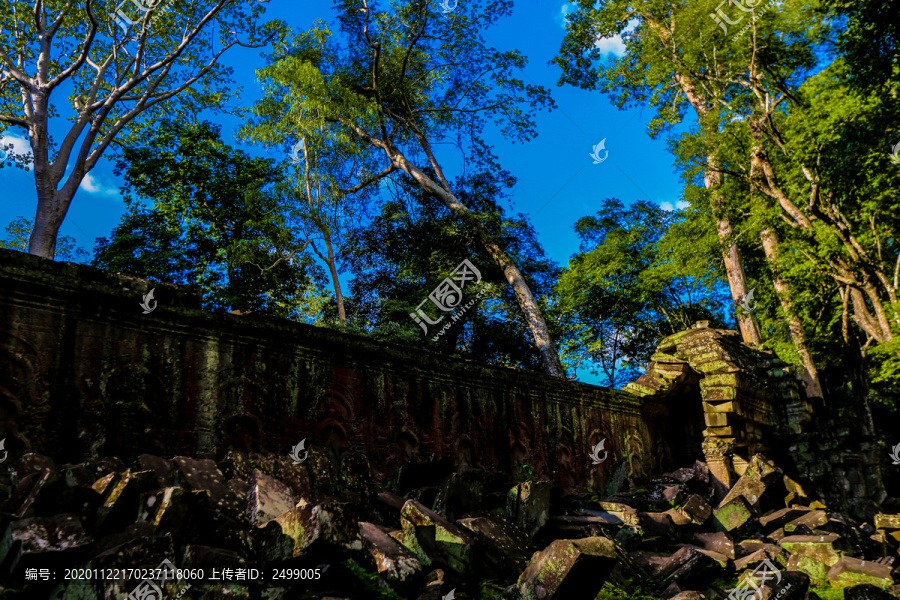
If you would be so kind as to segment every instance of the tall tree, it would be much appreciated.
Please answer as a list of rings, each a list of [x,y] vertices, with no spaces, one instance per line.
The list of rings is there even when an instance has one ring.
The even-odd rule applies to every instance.
[[[620,107],[632,102],[648,102],[659,112],[651,125],[651,134],[657,135],[682,119],[688,106],[694,111],[704,131],[716,131],[720,126],[719,102],[724,93],[722,87],[708,85],[702,75],[680,57],[687,47],[695,50],[700,42],[687,39],[695,30],[697,19],[707,17],[700,8],[682,7],[676,14],[670,2],[661,0],[596,3],[590,0],[578,0],[575,12],[568,17],[567,34],[557,58],[552,61],[562,68],[559,84],[570,84],[586,89],[597,89],[611,96]],[[748,295],[750,289],[722,190],[722,178],[714,148],[710,148],[707,160],[709,166],[702,174],[704,184],[710,196],[709,206],[716,220],[716,228],[721,244],[721,253],[734,304],[741,304]],[[593,66],[602,59],[596,43],[601,39],[621,35],[626,41],[626,55],[610,64]],[[758,346],[762,342],[758,324],[752,314],[738,313],[737,318],[744,342]]]
[[[194,125],[165,121],[154,136],[140,146],[126,149],[116,171],[124,174],[131,209],[109,240],[98,239],[95,264],[104,268],[162,280],[199,285],[210,308],[265,312],[286,317],[303,318],[306,297],[321,277],[305,250],[307,240],[294,238],[275,187],[281,180],[281,168],[273,160],[254,158],[221,142],[218,127],[205,123]],[[138,205],[133,193],[153,203],[148,209]]]
[[[558,300],[553,312],[559,316],[564,333],[565,356],[575,363],[603,376],[607,385],[618,388],[638,376],[663,337],[688,329],[698,320],[710,320],[715,327],[729,324],[722,307],[727,305],[727,289],[714,267],[718,246],[714,221],[701,211],[667,212],[647,201],[637,201],[627,206],[615,198],[604,200],[596,214],[579,219],[574,228],[581,240],[580,251],[572,257],[556,286]]]
[[[30,253],[53,259],[59,228],[82,181],[114,141],[128,145],[164,114],[185,117],[203,109],[221,109],[229,97],[230,70],[219,63],[220,56],[234,46],[260,47],[279,37],[284,27],[279,23],[260,24],[263,5],[255,0],[206,0],[172,3],[154,2],[148,7],[134,1],[137,9],[99,0],[8,1],[0,5],[0,19],[4,24],[0,38],[0,126],[20,128],[27,134],[31,147],[38,206],[28,248]],[[66,105],[61,109],[50,100],[68,81],[71,85]],[[63,133],[58,144],[51,139],[58,127]],[[72,122],[65,131],[62,117]]]
[[[258,108],[253,138],[279,145],[296,130],[301,115],[315,112],[339,134],[357,140],[367,151],[381,156],[384,167],[345,191],[357,191],[401,170],[423,190],[439,199],[462,222],[476,232],[480,242],[500,268],[516,297],[548,373],[561,378],[565,375],[546,322],[535,297],[516,261],[498,242],[478,216],[453,191],[434,145],[453,141],[477,168],[488,166],[480,134],[489,118],[501,124],[503,133],[523,141],[535,136],[532,109],[555,106],[544,88],[527,85],[515,76],[526,60],[516,51],[501,52],[488,45],[481,33],[512,10],[510,0],[493,0],[460,4],[450,16],[441,14],[433,4],[419,0],[405,0],[382,12],[366,0],[338,0],[340,26],[349,42],[343,54],[330,41],[330,32],[318,28],[299,38],[293,47],[280,51],[261,75],[267,95]]]
[[[407,178],[399,178],[390,187],[391,197],[373,218],[353,231],[348,257],[350,269],[354,276],[351,286],[356,303],[358,323],[380,338],[411,344],[422,344],[456,356],[521,368],[540,370],[543,362],[531,340],[514,292],[506,283],[503,273],[480,243],[475,231],[461,225],[445,205]],[[512,253],[527,274],[529,286],[542,298],[550,297],[559,268],[545,256],[532,227],[522,215],[508,215],[501,207],[515,181],[507,171],[474,173],[454,181],[453,186],[464,203],[482,216],[484,225]],[[481,282],[463,287],[463,298],[453,312],[431,313],[439,323],[427,326],[424,340],[422,326],[411,318],[409,307],[420,305],[440,282],[451,275],[464,258],[480,270]]]

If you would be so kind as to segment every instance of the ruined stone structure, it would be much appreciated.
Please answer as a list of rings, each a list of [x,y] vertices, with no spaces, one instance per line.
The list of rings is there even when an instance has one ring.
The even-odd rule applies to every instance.
[[[830,505],[864,509],[863,504],[885,500],[877,449],[862,419],[858,419],[855,435],[828,419],[822,405],[815,407],[806,397],[795,369],[783,363],[772,353],[755,350],[743,344],[737,332],[711,329],[701,322],[693,329],[670,336],[661,342],[644,376],[625,387],[627,391],[674,406],[686,406],[686,410],[702,410],[704,424],[702,449],[721,498],[746,469],[750,458],[758,452],[778,458],[779,464],[807,487],[806,493],[798,486],[797,494],[811,493],[827,501]]]
[[[336,474],[344,458],[362,451],[374,467],[379,484],[395,482],[402,466],[434,459],[514,475],[529,464],[534,477],[551,479],[565,490],[614,491],[626,477],[659,473],[705,458],[723,491],[730,487],[755,452],[776,452],[781,465],[811,491],[842,503],[883,499],[874,448],[865,438],[849,446],[838,436],[816,431],[812,411],[793,372],[771,354],[744,347],[736,333],[699,327],[664,339],[646,374],[622,392],[505,368],[468,363],[427,351],[277,319],[202,312],[196,291],[103,272],[95,268],[49,261],[14,251],[0,250],[0,436],[12,456],[30,451],[51,455],[62,463],[110,454],[130,459],[141,453],[219,458],[230,449],[287,454],[301,439],[312,452],[325,456]],[[592,464],[590,449],[604,438],[609,456],[601,464]],[[138,303],[154,287],[158,308],[145,315]]]
[[[437,457],[457,464],[513,474],[527,463],[536,477],[554,479],[562,488],[603,490],[618,468],[622,475],[643,475],[673,467],[673,456],[664,405],[626,393],[507,368],[478,365],[432,353],[425,348],[405,347],[278,319],[209,313],[199,309],[199,298],[192,290],[111,274],[89,267],[49,261],[17,252],[0,250],[0,434],[12,456],[30,451],[51,455],[61,463],[108,455],[130,459],[142,452],[221,458],[228,449],[286,454],[304,438],[308,450],[325,453],[335,469],[349,453],[364,451],[383,485],[395,479],[402,465]],[[609,459],[594,466],[589,456],[592,447],[605,438]],[[138,303],[154,287],[157,308],[146,316]]]

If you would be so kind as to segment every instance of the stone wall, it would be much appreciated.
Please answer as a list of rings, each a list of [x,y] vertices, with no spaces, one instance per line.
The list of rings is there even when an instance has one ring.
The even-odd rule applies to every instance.
[[[404,347],[278,319],[201,312],[196,290],[154,283],[68,263],[56,263],[14,251],[0,250],[0,433],[11,456],[27,451],[44,453],[65,464],[108,454],[130,459],[140,453],[220,458],[229,449],[287,454],[302,438],[311,451],[325,454],[336,467],[350,451],[365,452],[381,484],[391,483],[401,466],[438,457],[463,465],[514,474],[522,464],[531,465],[535,476],[553,479],[565,489],[605,490],[613,475],[643,475],[672,468],[683,452],[684,432],[669,422],[666,403],[626,393],[516,370],[470,363],[429,352],[425,347]],[[607,438],[608,459],[595,466],[588,456],[592,446]],[[138,303],[154,287],[158,308],[145,315]]]

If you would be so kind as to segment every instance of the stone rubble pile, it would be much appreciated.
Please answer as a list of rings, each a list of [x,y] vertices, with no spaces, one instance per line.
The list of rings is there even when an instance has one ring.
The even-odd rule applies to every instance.
[[[877,513],[863,522],[830,510],[759,454],[719,503],[704,462],[660,476],[632,479],[629,490],[603,498],[587,495],[561,496],[550,482],[526,481],[512,486],[500,476],[476,470],[458,471],[441,459],[402,467],[395,491],[377,491],[365,454],[347,453],[336,468],[326,453],[312,451],[304,464],[294,464],[288,457],[230,452],[220,463],[179,456],[170,460],[144,454],[131,469],[114,457],[57,467],[49,457],[26,454],[13,465],[14,480],[0,484],[0,589],[21,591],[8,597],[95,600],[126,599],[141,581],[114,579],[107,575],[125,569],[156,568],[166,559],[185,572],[181,577],[157,582],[167,598],[185,597],[194,599],[261,598],[269,600],[402,598],[440,600],[453,591],[455,599],[538,600],[594,600],[607,584],[657,597],[681,600],[721,600],[762,565],[775,565],[779,577],[761,581],[758,600],[820,600],[811,586],[844,588],[846,600],[887,600],[900,596],[900,514]],[[895,499],[881,507],[897,511]],[[44,576],[24,578],[44,568]]]

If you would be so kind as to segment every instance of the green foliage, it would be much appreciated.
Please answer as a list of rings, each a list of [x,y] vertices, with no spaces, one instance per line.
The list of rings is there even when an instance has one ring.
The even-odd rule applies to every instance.
[[[697,211],[667,212],[644,200],[627,205],[616,199],[606,199],[595,216],[581,218],[574,228],[581,239],[581,251],[573,257],[556,285],[557,302],[552,310],[564,327],[562,346],[566,359],[577,366],[584,364],[594,373],[603,373],[607,385],[617,387],[635,378],[653,353],[662,338],[688,328],[699,319],[710,320],[714,326],[728,323],[721,307],[726,301],[726,291],[716,267],[717,244],[712,223]]]
[[[475,232],[462,224],[444,205],[403,179],[391,188],[396,193],[370,221],[351,231],[347,265],[354,277],[351,287],[356,304],[348,309],[352,320],[378,338],[413,345],[422,345],[424,332],[410,316],[423,301],[425,311],[435,320],[442,314],[445,320],[429,327],[424,342],[428,347],[452,355],[511,366],[539,369],[540,359],[527,332],[514,294],[491,256],[479,243]],[[514,255],[532,290],[538,297],[550,295],[558,269],[544,254],[533,229],[522,216],[509,217],[500,205],[515,182],[510,174],[502,170],[498,172],[480,172],[454,182],[458,197],[469,206],[492,235]],[[440,338],[433,339],[453,313],[441,313],[427,299],[432,290],[464,260],[468,259],[481,273],[481,283],[464,287],[462,306],[486,291]]]
[[[33,222],[25,217],[19,217],[6,225],[6,239],[0,239],[0,248],[20,250],[27,253],[30,233],[33,228]],[[89,253],[79,246],[73,237],[64,235],[59,238],[57,242],[56,259],[63,261],[86,264],[90,258]]]
[[[314,284],[322,282],[322,274],[305,252],[305,240],[293,237],[291,229],[285,228],[285,210],[274,191],[281,174],[272,160],[254,158],[221,142],[218,128],[207,123],[196,125],[166,122],[142,145],[127,149],[116,170],[125,174],[129,211],[109,239],[101,238],[97,241],[94,264],[110,270],[176,283],[199,285],[208,308],[263,312],[291,318],[317,317],[307,312],[308,299],[319,295]],[[139,204],[132,193],[153,202],[149,208]]]
[[[610,582],[606,582],[595,600],[659,600],[662,595],[627,578],[621,586]]]
[[[356,591],[365,593],[365,598],[371,598],[375,600],[405,600],[399,595],[388,587],[386,585],[378,574],[368,572],[353,559],[349,559],[342,562],[341,566],[346,568],[355,580]]]

